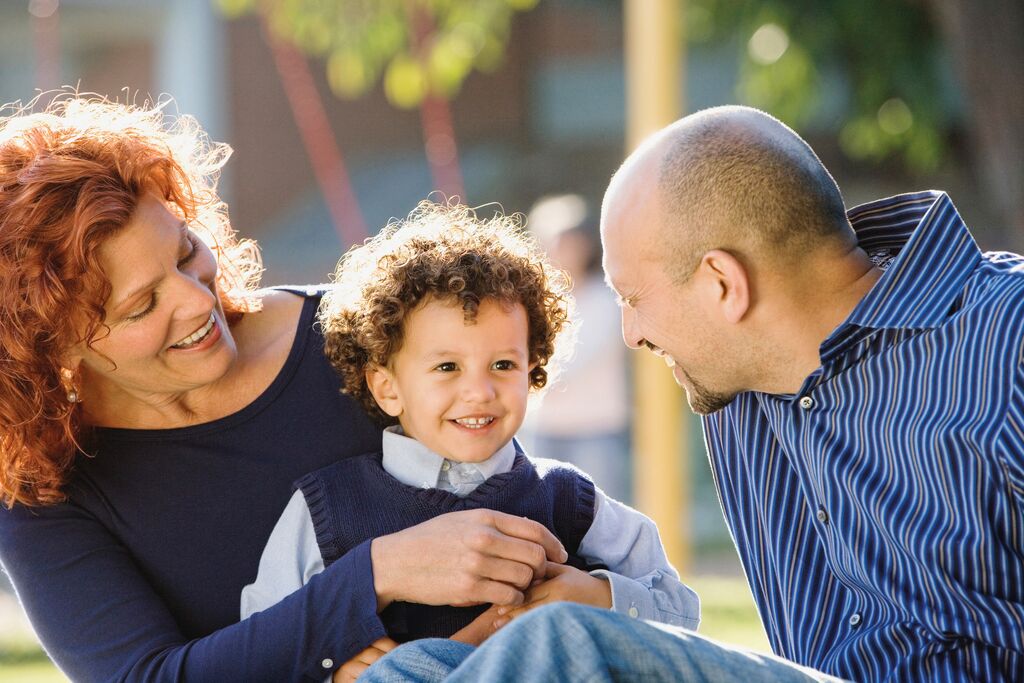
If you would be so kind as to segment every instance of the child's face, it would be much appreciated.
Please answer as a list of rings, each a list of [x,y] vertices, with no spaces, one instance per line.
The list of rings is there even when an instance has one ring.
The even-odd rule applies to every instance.
[[[387,414],[397,417],[406,435],[416,439],[439,455],[455,461],[478,462],[485,460],[511,440],[523,421],[529,392],[528,335],[527,314],[522,304],[506,305],[492,299],[482,300],[474,323],[466,324],[461,307],[430,298],[406,317],[404,342],[400,350],[391,357],[388,368],[373,367],[367,371],[367,382],[377,402]]]

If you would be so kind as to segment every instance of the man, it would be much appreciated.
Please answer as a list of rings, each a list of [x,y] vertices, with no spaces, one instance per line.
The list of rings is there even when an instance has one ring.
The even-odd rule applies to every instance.
[[[949,198],[937,191],[897,196],[845,212],[838,188],[807,144],[776,119],[752,109],[725,106],[686,117],[648,139],[615,174],[605,197],[602,225],[607,279],[621,299],[625,341],[663,356],[702,421],[719,494],[773,649],[781,659],[754,658],[686,633],[669,632],[598,611],[559,607],[538,610],[506,628],[456,669],[451,680],[523,671],[540,680],[564,664],[560,677],[583,680],[827,680],[825,674],[858,681],[1010,681],[1024,678],[1024,258],[1006,253],[981,254]]]

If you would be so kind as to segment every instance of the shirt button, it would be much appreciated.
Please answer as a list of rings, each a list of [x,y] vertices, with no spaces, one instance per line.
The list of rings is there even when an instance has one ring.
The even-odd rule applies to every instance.
[[[628,613],[631,618],[638,618],[639,616],[639,610],[634,606],[629,608]]]
[[[851,627],[857,627],[861,623],[862,619],[861,615],[858,613],[853,613],[849,618],[848,622]]]
[[[329,669],[333,668],[334,664],[333,660],[329,658],[324,658],[321,663],[322,668]]]
[[[799,404],[803,410],[807,410],[811,409],[814,405],[814,400],[809,396],[804,396],[799,400]]]
[[[451,466],[450,462],[446,460],[447,461],[444,461],[441,467],[442,471],[446,471],[450,470]]]
[[[816,513],[816,517],[819,522],[823,524],[827,524],[829,520],[829,517],[826,511],[823,507],[819,507]]]

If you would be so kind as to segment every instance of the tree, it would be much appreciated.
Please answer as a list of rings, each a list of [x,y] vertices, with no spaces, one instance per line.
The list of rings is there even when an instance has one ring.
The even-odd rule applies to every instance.
[[[472,70],[490,71],[501,64],[512,18],[518,12],[531,9],[539,0],[214,0],[227,17],[235,17],[256,11],[261,13],[276,36],[292,44],[311,56],[325,58],[329,87],[341,98],[355,98],[364,94],[382,80],[385,94],[391,103],[402,108],[415,108],[431,95],[445,99],[454,97]]]
[[[689,0],[688,27],[692,41],[730,40],[742,35],[741,73],[737,93],[744,102],[767,109],[799,130],[817,115],[829,79],[841,79],[848,99],[845,116],[839,121],[841,149],[851,158],[871,162],[896,158],[914,172],[935,170],[946,160],[949,140],[959,124],[956,95],[944,80],[944,60],[951,60],[962,85],[968,134],[982,188],[1006,225],[1005,235],[1016,248],[1024,248],[1024,91],[1024,5],[1018,0]]]

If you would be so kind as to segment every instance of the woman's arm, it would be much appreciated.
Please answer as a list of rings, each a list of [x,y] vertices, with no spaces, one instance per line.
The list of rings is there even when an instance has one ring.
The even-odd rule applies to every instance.
[[[244,621],[199,639],[187,640],[126,549],[99,522],[72,504],[0,511],[0,558],[48,654],[69,677],[77,681],[223,681],[227,680],[278,681],[319,680],[337,665],[385,634],[377,615],[368,543],[353,550],[303,588],[271,608]]]
[[[20,507],[0,511],[0,557],[44,646],[60,668],[74,680],[127,681],[158,680],[220,681],[227,680],[263,681],[317,680],[386,634],[377,616],[378,607],[398,598],[434,604],[503,601],[510,604],[523,600],[520,588],[530,584],[535,565],[565,557],[559,542],[537,523],[489,511],[456,512],[373,542],[384,542],[371,559],[370,542],[358,546],[283,600],[241,622],[199,639],[186,640],[163,602],[139,570],[128,551],[96,520],[72,503],[31,509]],[[374,589],[375,569],[400,589]]]

